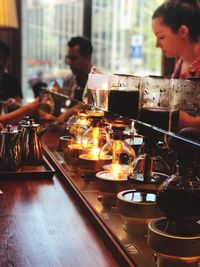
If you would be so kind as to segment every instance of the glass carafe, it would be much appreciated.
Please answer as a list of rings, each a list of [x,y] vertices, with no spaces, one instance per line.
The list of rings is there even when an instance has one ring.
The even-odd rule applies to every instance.
[[[188,80],[172,79],[171,82],[172,87],[171,90],[170,102],[171,106],[170,111],[170,119],[169,130],[177,134],[180,130],[186,128],[191,128],[187,131],[192,131],[192,128],[200,131],[200,80],[198,79],[192,80]],[[189,136],[192,138],[192,135]]]
[[[114,113],[115,117],[122,116],[127,118],[136,119],[137,119],[138,114],[139,94],[140,77],[130,75],[120,74],[116,74],[110,77],[110,91],[108,101],[108,109],[111,117]]]
[[[158,202],[166,217],[170,220],[176,221],[176,226],[180,220],[191,221],[196,221],[200,219],[200,210],[199,206],[200,196],[200,138],[200,80],[184,80],[172,79],[171,81],[172,87],[170,101],[171,106],[170,113],[170,131],[176,134],[177,136],[168,139],[168,144],[171,150],[175,151],[177,154],[177,169],[175,174],[169,180],[162,184],[159,190],[159,195]]]
[[[169,145],[172,150],[176,151],[177,155],[177,166],[176,173],[173,175],[160,186],[158,192],[158,204],[160,208],[169,221],[168,229],[168,233],[173,234],[182,234],[193,235],[197,230],[200,235],[200,229],[199,225],[195,223],[200,219],[200,156],[200,132],[196,131],[187,132],[189,131],[184,129],[179,132],[181,139],[173,137],[169,140]],[[189,138],[194,140],[199,143],[199,145],[191,143],[190,141],[185,141],[184,138]]]
[[[76,115],[72,115],[66,123],[66,134],[69,136],[71,136],[71,138],[74,144],[81,145],[81,139],[83,135],[90,126],[91,122],[89,115],[83,112],[80,112]]]
[[[140,90],[139,113],[138,118],[140,122],[135,123],[135,128],[139,134],[143,135],[143,143],[140,150],[137,158],[133,164],[133,173],[129,177],[132,181],[136,181],[146,183],[160,183],[167,178],[170,173],[170,169],[164,158],[160,155],[159,151],[160,146],[159,142],[164,142],[165,131],[168,131],[169,119],[169,103],[170,81],[169,79],[165,79],[161,77],[143,77],[141,83]],[[157,131],[157,127],[161,129]]]
[[[126,127],[126,125],[123,120],[119,120],[117,121],[113,121],[111,124],[112,130],[111,137],[110,141],[103,146],[100,152],[99,158],[103,169],[104,169],[104,171],[97,173],[96,176],[100,178],[109,179],[114,179],[118,180],[123,179],[127,179],[128,175],[132,172],[132,163],[136,156],[135,152],[131,146],[125,141],[125,136],[124,132]],[[105,155],[110,157],[110,162],[105,162],[104,157],[105,159]]]
[[[140,90],[139,113],[138,117],[139,121],[141,121],[150,125],[155,126],[168,132],[169,126],[169,115],[170,109],[169,105],[170,89],[171,86],[170,79],[159,77],[143,77],[141,83]],[[152,127],[144,127],[143,128],[141,124],[137,124],[137,132],[143,135],[143,136],[147,136],[158,140],[164,141],[163,135],[164,136],[161,132],[152,130]]]
[[[81,144],[84,151],[84,153],[79,156],[82,159],[87,160],[98,161],[99,159],[99,155],[100,151],[103,146],[109,139],[109,135],[107,131],[107,127],[104,122],[102,114],[98,113],[95,113],[95,115],[91,116],[91,124],[88,130],[86,130],[81,139]]]
[[[157,197],[157,203],[160,209],[163,213],[165,217],[150,221],[148,228],[148,243],[156,254],[158,266],[193,266],[197,267],[199,262],[200,256],[199,243],[200,245],[200,227],[199,223],[200,215],[200,151],[200,140],[199,107],[200,100],[199,95],[199,87],[197,81],[179,80],[171,80],[172,86],[170,94],[170,116],[169,125],[171,133],[167,140],[169,149],[177,154],[176,167],[176,171],[159,186]]]
[[[94,112],[107,111],[108,109],[108,100],[109,86],[109,82],[110,76],[105,74],[94,74],[90,73],[88,77],[87,88],[87,93],[84,98],[83,101],[87,104],[88,108],[88,112],[89,110],[91,115],[93,111]]]

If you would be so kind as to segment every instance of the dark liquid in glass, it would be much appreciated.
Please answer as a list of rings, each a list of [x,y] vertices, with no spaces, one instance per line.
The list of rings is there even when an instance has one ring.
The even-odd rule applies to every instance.
[[[139,96],[139,91],[129,91],[111,90],[110,93],[108,101],[108,108],[109,112],[115,114],[129,118],[133,119],[137,119],[138,114]]]
[[[178,182],[174,182],[169,185],[167,189],[161,190],[158,195],[157,201],[160,208],[166,217],[170,218],[171,219],[183,219],[192,220],[196,221],[200,219],[200,186],[198,186],[194,189],[180,189],[177,183]]]

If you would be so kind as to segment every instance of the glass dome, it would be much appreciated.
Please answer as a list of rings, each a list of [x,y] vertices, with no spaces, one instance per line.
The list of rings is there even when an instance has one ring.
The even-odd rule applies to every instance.
[[[135,151],[133,149],[125,140],[124,130],[125,130],[126,125],[122,124],[112,124],[112,129],[111,140],[104,145],[101,150],[100,153],[99,157],[101,165],[104,170],[103,172],[99,173],[97,173],[97,177],[101,176],[102,177],[103,176],[108,179],[127,179],[128,175],[132,172],[132,163],[136,157]],[[105,156],[111,159],[109,162],[105,163]]]
[[[108,142],[109,138],[109,134],[108,134],[106,126],[103,120],[102,121],[103,116],[93,116],[91,117],[92,119],[90,128],[84,133],[81,139],[81,144],[84,151],[84,153],[79,156],[81,159],[92,160],[99,160],[99,154],[101,149],[106,142]]]

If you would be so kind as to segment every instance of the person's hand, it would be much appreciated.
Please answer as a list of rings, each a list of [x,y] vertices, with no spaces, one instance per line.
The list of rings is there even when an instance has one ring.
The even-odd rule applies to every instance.
[[[72,115],[76,115],[79,111],[75,109],[73,107],[71,108],[64,113],[63,113],[57,117],[57,121],[61,122],[62,123],[69,119]]]
[[[28,108],[30,112],[36,112],[37,110],[38,108],[39,110],[40,102],[39,97],[37,98],[33,101],[28,104],[27,105]]]
[[[54,116],[54,115],[44,112],[46,111],[39,110],[39,116],[40,120],[44,123],[49,122],[53,122],[58,121],[57,117]]]
[[[6,108],[7,107],[10,106],[16,103],[16,100],[13,98],[8,98],[5,102],[4,104]]]
[[[6,112],[10,112],[15,110],[21,107],[21,103],[16,101],[16,99],[12,98],[8,98],[4,105],[4,106],[6,110]]]
[[[62,113],[62,114],[58,116],[58,120],[61,122],[66,122],[64,121],[68,118],[66,113]]]

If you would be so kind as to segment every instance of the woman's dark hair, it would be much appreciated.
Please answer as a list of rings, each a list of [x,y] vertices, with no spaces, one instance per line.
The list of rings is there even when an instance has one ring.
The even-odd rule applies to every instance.
[[[3,52],[4,56],[5,54],[7,58],[9,58],[11,53],[9,46],[4,42],[5,41],[0,40],[0,52]]]
[[[185,25],[188,27],[190,40],[194,42],[198,42],[200,38],[200,0],[170,0],[166,1],[157,8],[154,12],[152,19],[159,17],[163,18],[163,23],[168,26],[170,27],[173,32],[177,32],[181,25]]]
[[[68,47],[73,47],[77,45],[79,45],[80,49],[80,54],[83,56],[87,56],[91,57],[93,49],[92,45],[90,40],[85,37],[78,36],[76,37],[72,37],[70,41],[68,43]]]

